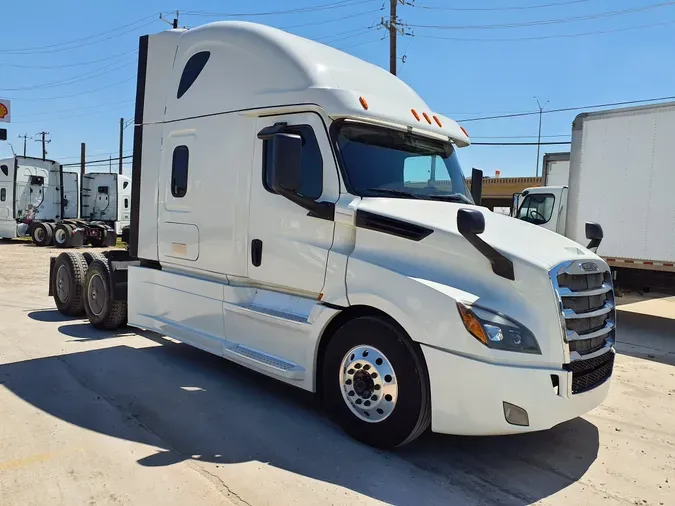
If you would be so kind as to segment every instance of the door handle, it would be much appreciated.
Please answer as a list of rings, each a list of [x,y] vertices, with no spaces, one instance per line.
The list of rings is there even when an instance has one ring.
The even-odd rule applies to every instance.
[[[258,267],[261,265],[262,257],[262,250],[263,244],[260,239],[254,239],[251,243],[251,258],[253,266]]]

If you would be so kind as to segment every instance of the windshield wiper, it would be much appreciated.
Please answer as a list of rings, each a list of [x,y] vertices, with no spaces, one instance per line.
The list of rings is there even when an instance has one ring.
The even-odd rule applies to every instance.
[[[459,193],[444,195],[431,195],[427,196],[429,199],[446,201],[451,202],[459,202],[469,204],[473,204],[469,198],[464,195]]]
[[[385,194],[398,196],[416,199],[420,199],[421,197],[417,195],[404,191],[400,190],[384,188],[368,188],[364,191],[375,192],[379,192]]]

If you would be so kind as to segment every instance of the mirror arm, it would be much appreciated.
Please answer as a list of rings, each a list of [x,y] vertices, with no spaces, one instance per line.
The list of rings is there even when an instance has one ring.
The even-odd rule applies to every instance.
[[[292,202],[308,210],[309,211],[308,215],[314,217],[330,221],[334,221],[335,204],[331,202],[317,202],[313,200],[283,189],[279,189],[278,193]]]

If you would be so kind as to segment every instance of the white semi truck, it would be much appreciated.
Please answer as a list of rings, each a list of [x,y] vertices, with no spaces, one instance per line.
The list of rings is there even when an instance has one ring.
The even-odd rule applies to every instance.
[[[93,222],[103,222],[116,231],[116,235],[121,235],[123,227],[130,225],[131,205],[131,178],[120,174],[104,172],[90,172],[83,175],[81,194],[81,218]]]
[[[105,258],[86,260],[76,252],[65,252],[50,261],[50,293],[63,314],[85,314],[96,328],[115,328],[125,324],[156,331],[300,388],[320,394],[329,415],[355,438],[380,448],[409,443],[430,426],[434,432],[471,435],[508,434],[547,429],[593,409],[607,397],[614,360],[614,295],[608,265],[591,251],[562,236],[476,206],[467,188],[456,151],[471,143],[465,130],[452,120],[434,112],[410,87],[384,70],[335,49],[265,26],[241,22],[219,22],[188,30],[172,30],[140,38],[132,182],[131,222],[128,251],[110,250]],[[599,240],[598,227],[589,227],[593,241]]]
[[[597,251],[614,270],[617,281],[641,288],[675,288],[675,204],[672,197],[675,181],[675,102],[654,105],[580,114],[573,123],[571,156],[569,170],[569,182],[560,180],[558,185],[527,188],[520,197],[517,217],[568,237],[579,243],[584,243],[586,221],[600,222],[607,236]]]
[[[16,157],[0,160],[0,237],[10,239],[25,236],[32,236],[34,242],[39,245],[50,244],[54,233],[56,220],[78,217],[79,195],[78,173],[64,171],[58,162],[23,156]]]

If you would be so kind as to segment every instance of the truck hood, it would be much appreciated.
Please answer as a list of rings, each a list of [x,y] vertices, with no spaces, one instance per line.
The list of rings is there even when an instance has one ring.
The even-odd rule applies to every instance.
[[[459,209],[466,208],[478,210],[485,216],[485,231],[479,237],[513,261],[517,259],[549,269],[565,261],[580,259],[591,259],[603,262],[598,256],[583,246],[563,236],[527,222],[493,212],[483,207],[472,205],[437,201],[390,198],[364,198],[354,203],[357,210],[364,211],[433,229],[434,233],[427,240],[431,239],[437,232],[441,235],[448,234],[452,236],[451,244],[459,240],[469,244],[460,234],[457,227],[457,213]]]

